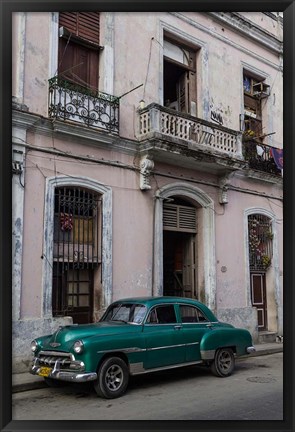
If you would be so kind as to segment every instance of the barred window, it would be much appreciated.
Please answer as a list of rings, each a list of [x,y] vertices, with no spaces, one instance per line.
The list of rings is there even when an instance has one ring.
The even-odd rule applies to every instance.
[[[93,284],[94,272],[101,264],[101,225],[100,196],[90,191],[80,188],[63,187],[55,189],[54,222],[53,275],[53,316],[64,316],[69,315],[73,317],[74,322],[81,323],[91,322],[92,318],[93,292]]]
[[[249,251],[250,271],[266,271],[271,264],[272,256],[272,242],[273,238],[272,225],[270,218],[264,215],[258,214],[248,215],[248,225],[249,247]]]

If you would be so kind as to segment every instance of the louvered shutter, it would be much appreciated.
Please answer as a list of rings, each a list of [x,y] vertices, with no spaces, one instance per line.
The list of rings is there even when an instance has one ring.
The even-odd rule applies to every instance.
[[[100,28],[100,16],[99,12],[61,12],[59,18],[59,26],[67,29],[71,33],[78,37],[85,39],[94,43],[99,44]]]
[[[163,229],[172,231],[187,232],[196,233],[197,229],[196,218],[196,208],[192,207],[184,206],[173,204],[164,204],[163,209]]]

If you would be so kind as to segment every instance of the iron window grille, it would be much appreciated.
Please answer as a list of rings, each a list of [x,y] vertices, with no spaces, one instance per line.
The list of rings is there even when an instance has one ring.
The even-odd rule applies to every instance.
[[[251,271],[262,271],[264,272],[270,267],[272,258],[272,244],[273,236],[271,220],[267,216],[259,214],[248,215],[248,226],[249,248],[249,262]]]
[[[101,262],[100,239],[100,221],[99,216],[100,200],[98,196],[83,189],[77,188],[57,188],[55,192],[54,238],[54,260],[62,263],[64,267],[69,268],[69,263],[73,264],[73,268],[94,268]]]

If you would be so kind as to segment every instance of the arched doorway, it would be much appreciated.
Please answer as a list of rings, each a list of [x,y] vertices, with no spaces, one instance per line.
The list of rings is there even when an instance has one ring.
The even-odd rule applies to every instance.
[[[195,297],[206,304],[213,310],[215,310],[216,298],[216,270],[215,247],[214,202],[204,191],[193,185],[180,182],[176,182],[162,187],[156,192],[155,211],[154,242],[153,292],[153,296],[162,295],[168,292],[164,284],[164,272],[167,268],[167,263],[170,246],[174,251],[174,255],[178,253],[177,248],[179,238],[181,238],[181,253],[184,260],[182,264],[182,275],[183,281],[187,287],[181,292],[185,295],[190,294],[190,296]],[[190,229],[186,226],[182,232],[164,229],[167,226],[166,209],[169,203],[178,206],[178,212],[180,207],[184,207],[185,214],[188,210],[190,217],[196,212],[197,228],[190,226]],[[188,255],[195,253],[195,257],[190,260],[191,267],[184,267],[189,261]],[[194,274],[193,281],[188,278]]]

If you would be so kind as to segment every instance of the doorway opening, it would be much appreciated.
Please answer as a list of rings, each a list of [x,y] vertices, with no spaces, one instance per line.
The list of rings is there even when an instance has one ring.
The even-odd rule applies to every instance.
[[[173,199],[173,204],[169,203],[164,203],[163,210],[163,296],[176,296],[193,298],[197,298],[197,276],[196,272],[197,266],[197,246],[197,217],[196,208],[185,201],[180,199]]]
[[[164,44],[164,70],[163,77],[164,99],[164,105],[177,111],[196,116],[196,51],[182,44],[176,42],[172,39],[165,37]]]

